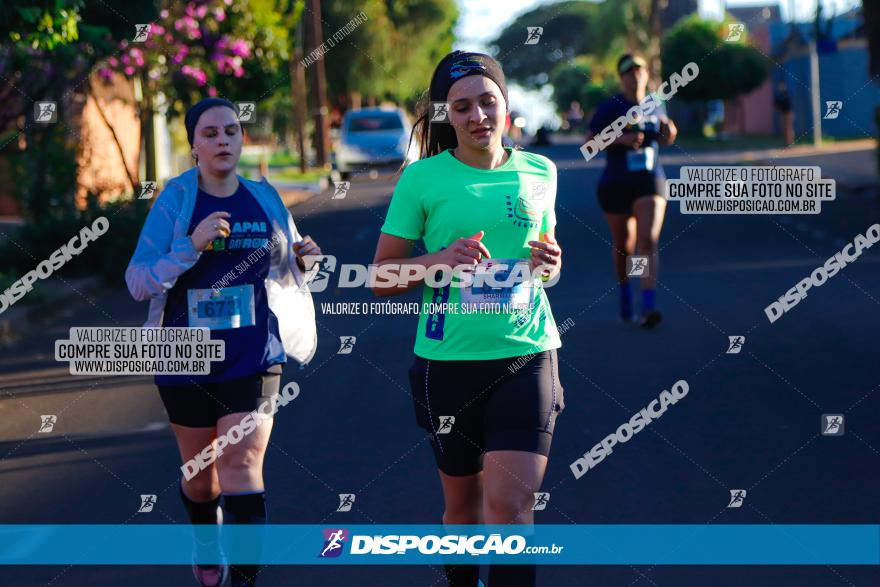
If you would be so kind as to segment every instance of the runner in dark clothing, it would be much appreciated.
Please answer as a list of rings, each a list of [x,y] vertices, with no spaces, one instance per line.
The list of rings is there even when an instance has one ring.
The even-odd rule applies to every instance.
[[[611,231],[613,262],[620,288],[620,317],[628,323],[633,317],[632,296],[626,266],[626,257],[635,254],[648,257],[647,275],[641,277],[642,302],[640,324],[644,328],[652,328],[660,322],[662,317],[655,307],[655,290],[658,267],[657,245],[664,218],[666,205],[664,185],[665,175],[658,159],[659,144],[672,144],[677,134],[676,127],[660,107],[634,125],[628,124],[621,135],[607,149],[607,163],[598,185],[598,199]],[[618,70],[621,80],[622,92],[604,101],[597,109],[590,123],[590,131],[587,136],[588,141],[645,98],[648,79],[645,61],[640,57],[626,54],[618,62]]]

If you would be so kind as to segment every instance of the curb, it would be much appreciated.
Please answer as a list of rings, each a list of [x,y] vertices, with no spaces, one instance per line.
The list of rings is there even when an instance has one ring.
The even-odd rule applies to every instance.
[[[329,181],[327,177],[321,177],[318,182],[310,183],[276,182],[270,181],[278,192],[285,206],[289,208],[305,202],[329,188]]]

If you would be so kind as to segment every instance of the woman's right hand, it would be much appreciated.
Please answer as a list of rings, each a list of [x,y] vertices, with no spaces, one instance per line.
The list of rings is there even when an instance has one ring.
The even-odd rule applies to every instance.
[[[217,211],[204,218],[196,227],[191,235],[191,239],[195,247],[199,251],[203,251],[217,238],[229,236],[231,232],[230,225],[226,219],[231,217],[230,213],[223,211]]]
[[[490,252],[481,241],[485,233],[482,230],[470,237],[463,237],[455,240],[445,249],[437,253],[437,261],[441,264],[453,267],[460,265],[476,265],[481,261],[483,257],[491,258]]]

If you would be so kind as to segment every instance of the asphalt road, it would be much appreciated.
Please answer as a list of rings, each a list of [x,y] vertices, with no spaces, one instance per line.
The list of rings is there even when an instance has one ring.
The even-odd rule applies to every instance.
[[[557,234],[564,251],[564,277],[549,293],[557,323],[571,319],[559,356],[566,408],[560,417],[543,490],[551,492],[548,508],[537,514],[538,523],[649,524],[707,524],[880,523],[880,427],[880,371],[877,346],[880,250],[871,249],[774,323],[769,323],[763,309],[880,218],[880,204],[861,195],[841,194],[817,216],[683,215],[671,203],[661,239],[661,267],[657,298],[666,320],[655,331],[644,331],[618,323],[607,230],[594,196],[599,167],[585,163],[575,147],[558,146],[540,150],[558,165]],[[0,523],[186,523],[176,492],[180,460],[159,399],[148,378],[71,380],[52,359],[53,343],[71,326],[140,325],[147,308],[112,290],[32,335],[0,358]],[[376,301],[368,291],[332,288],[315,296],[320,338],[317,356],[307,369],[287,368],[283,379],[299,382],[301,397],[278,414],[265,469],[271,523],[351,524],[374,523],[438,523],[442,510],[440,489],[429,446],[415,424],[406,380],[416,320],[414,316],[324,314],[321,302]],[[656,586],[880,585],[880,568],[817,565],[812,567],[541,567],[538,585]],[[327,192],[294,209],[298,226],[344,263],[370,263],[393,185],[391,177],[355,179],[345,199],[332,200]],[[180,567],[14,567],[0,569],[0,584],[13,586],[192,585],[190,570]],[[269,567],[261,585],[443,585],[439,569],[429,567]],[[691,385],[687,397],[580,479],[574,479],[568,465],[680,378]],[[825,412],[845,414],[844,436],[821,436],[820,419]],[[36,434],[41,414],[58,414],[58,423],[51,434]],[[151,514],[136,514],[142,492],[159,495]],[[339,493],[356,493],[353,511],[336,514]],[[732,488],[748,490],[742,508],[727,508]],[[340,335],[358,337],[352,354],[338,354]],[[729,335],[746,336],[740,354],[726,354]],[[666,165],[668,177],[678,177],[678,165]],[[393,301],[418,301],[412,294]]]

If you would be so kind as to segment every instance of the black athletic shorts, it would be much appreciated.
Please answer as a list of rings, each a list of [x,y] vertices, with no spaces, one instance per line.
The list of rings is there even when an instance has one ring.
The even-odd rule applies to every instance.
[[[611,214],[620,214],[633,215],[633,204],[637,198],[658,194],[662,196],[665,192],[665,176],[660,174],[640,173],[634,173],[613,181],[604,181],[599,183],[597,192],[600,206],[603,212]]]
[[[557,416],[564,408],[563,389],[559,381],[556,349],[531,355],[493,360],[459,360],[449,361],[429,360],[416,356],[409,373],[412,396],[417,422],[428,433],[439,469],[448,475],[463,476],[475,474],[482,470],[483,454],[492,450],[515,450],[548,455]]]
[[[217,421],[223,416],[236,413],[253,411],[270,398],[279,393],[282,365],[274,365],[265,372],[232,380],[216,383],[194,383],[179,385],[159,385],[158,389],[171,423],[189,427],[203,428],[216,426]]]

